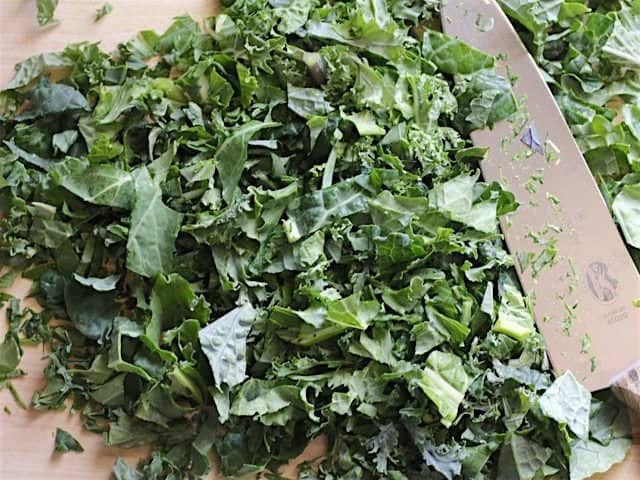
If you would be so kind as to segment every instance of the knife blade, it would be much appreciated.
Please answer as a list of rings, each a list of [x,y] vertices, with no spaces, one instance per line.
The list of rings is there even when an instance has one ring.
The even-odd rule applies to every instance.
[[[542,334],[553,367],[559,374],[569,369],[591,391],[611,387],[631,406],[639,410],[640,310],[634,306],[634,300],[640,296],[640,277],[576,142],[540,71],[505,14],[495,0],[450,0],[442,5],[441,15],[443,31],[482,51],[504,58],[497,69],[515,76],[514,92],[528,111],[528,119],[517,124],[507,122],[470,134],[474,144],[490,147],[488,158],[480,164],[485,181],[498,181],[514,194],[521,205],[511,217],[501,219],[501,227],[508,248],[514,257],[540,263],[526,266],[526,261],[515,264],[523,289],[531,296],[537,325]],[[551,263],[536,273],[536,266],[544,261]],[[479,31],[478,24],[493,26]]]

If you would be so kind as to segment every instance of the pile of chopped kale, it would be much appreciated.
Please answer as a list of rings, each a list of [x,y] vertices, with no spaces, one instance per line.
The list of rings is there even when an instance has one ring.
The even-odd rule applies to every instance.
[[[631,443],[626,411],[606,392],[592,396],[570,373],[553,377],[527,300],[521,293],[496,220],[519,207],[512,194],[479,178],[478,162],[491,152],[471,145],[468,132],[520,114],[508,80],[495,74],[493,58],[439,32],[438,1],[424,0],[235,0],[201,29],[191,18],[181,17],[162,35],[146,30],[108,55],[89,42],[27,59],[0,97],[0,264],[10,267],[0,284],[9,288],[19,273],[34,280],[33,294],[45,310],[21,309],[18,299],[0,293],[8,308],[9,331],[0,347],[0,385],[20,375],[21,343],[45,343],[49,349],[48,385],[31,399],[36,409],[76,408],[89,429],[103,434],[107,446],[154,445],[153,454],[136,469],[118,459],[113,471],[116,480],[200,478],[210,470],[212,450],[223,475],[276,471],[318,436],[327,436],[330,447],[318,470],[304,464],[300,479],[498,479],[585,478],[622,460]],[[636,148],[621,145],[638,133],[636,104],[625,109],[625,124],[613,125],[610,109],[575,99],[576,87],[606,97],[587,71],[589,50],[576,41],[614,46],[624,32],[627,13],[589,13],[586,1],[502,1],[549,73],[560,102],[586,153],[609,141],[618,148],[602,169],[634,164]],[[613,21],[605,41],[594,23]],[[81,448],[61,434],[60,449]],[[612,206],[625,206],[619,199],[634,187],[624,186]],[[605,91],[623,94],[612,83]]]

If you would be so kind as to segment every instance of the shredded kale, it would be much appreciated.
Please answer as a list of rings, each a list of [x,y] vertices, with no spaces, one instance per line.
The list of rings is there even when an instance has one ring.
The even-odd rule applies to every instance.
[[[58,0],[36,0],[37,17],[38,24],[41,26],[45,26],[57,23],[57,21],[54,17],[55,11],[58,5]]]
[[[106,2],[96,10],[95,19],[96,22],[100,21],[101,19],[111,13],[113,9],[113,7],[110,3]]]
[[[78,452],[82,452],[85,450],[80,443],[68,432],[62,429],[58,428],[56,429],[54,451],[60,453],[64,453],[72,451]]]
[[[494,58],[438,31],[438,1],[410,0],[235,0],[202,27],[189,17],[180,17],[162,34],[145,30],[110,54],[87,42],[25,60],[0,96],[0,263],[10,268],[0,279],[0,288],[9,288],[19,273],[34,281],[33,293],[44,310],[36,314],[7,296],[9,329],[0,348],[0,386],[20,375],[21,342],[47,344],[47,385],[31,399],[34,409],[61,409],[71,400],[89,430],[102,434],[108,446],[152,445],[152,454],[135,468],[118,459],[112,472],[116,479],[199,479],[212,469],[211,452],[224,476],[276,472],[315,439],[326,437],[329,447],[317,469],[305,464],[298,473],[300,479],[538,479],[547,476],[579,480],[622,460],[631,442],[627,413],[608,391],[591,396],[570,373],[554,379],[526,297],[521,294],[498,227],[498,218],[518,209],[517,199],[498,184],[482,182],[477,164],[489,151],[472,146],[467,133],[521,114],[509,81],[494,72]],[[635,231],[637,108],[628,102],[621,124],[606,104],[614,95],[634,99],[635,78],[637,6],[628,2],[611,12],[601,2],[501,0],[551,81],[559,102],[626,233]],[[556,258],[551,242],[542,257],[519,259],[537,271]],[[60,429],[56,447],[83,448]],[[42,18],[52,19],[55,2],[39,2]]]

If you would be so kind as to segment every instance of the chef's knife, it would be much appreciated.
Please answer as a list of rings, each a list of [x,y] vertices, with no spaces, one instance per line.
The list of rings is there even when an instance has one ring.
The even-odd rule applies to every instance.
[[[503,122],[490,129],[472,132],[473,143],[490,147],[488,158],[480,163],[484,178],[489,181],[498,181],[515,194],[521,205],[509,218],[501,220],[503,234],[510,252],[517,258],[541,262],[555,257],[555,261],[535,274],[535,265],[526,267],[517,263],[517,272],[525,292],[532,296],[536,323],[543,336],[554,369],[559,373],[569,370],[591,391],[610,387],[633,408],[640,410],[640,309],[634,307],[634,300],[640,296],[640,277],[583,157],[542,75],[501,8],[494,0],[448,0],[442,4],[442,30],[482,51],[505,58],[501,70],[517,77],[514,87],[515,94],[525,105],[530,117],[518,125],[513,122]]]

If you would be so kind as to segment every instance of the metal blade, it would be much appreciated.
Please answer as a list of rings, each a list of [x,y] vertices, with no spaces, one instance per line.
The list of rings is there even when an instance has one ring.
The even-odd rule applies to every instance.
[[[515,194],[521,206],[509,219],[502,219],[502,229],[510,252],[516,257],[531,252],[544,255],[545,245],[537,242],[531,233],[539,233],[538,241],[557,238],[556,264],[543,269],[535,276],[531,265],[523,271],[518,265],[517,270],[524,290],[534,298],[534,313],[554,367],[559,372],[569,369],[592,391],[608,387],[615,376],[633,365],[640,357],[640,310],[633,306],[633,301],[640,296],[640,277],[583,157],[542,75],[504,13],[494,0],[449,0],[442,8],[443,32],[457,37],[476,48],[494,55],[505,54],[509,72],[517,76],[514,92],[527,106],[531,118],[518,126],[504,122],[492,129],[472,133],[474,144],[490,146],[489,158],[480,164],[485,180],[498,181]],[[493,23],[492,29],[481,32],[476,25]]]

